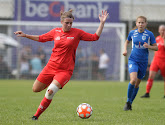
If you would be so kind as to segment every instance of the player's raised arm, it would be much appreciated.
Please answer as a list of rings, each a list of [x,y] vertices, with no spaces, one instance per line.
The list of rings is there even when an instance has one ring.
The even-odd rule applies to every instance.
[[[21,31],[17,31],[13,33],[16,35],[18,36],[16,37],[25,37],[32,40],[37,41],[39,41],[39,36],[37,35],[30,35],[26,34]]]
[[[106,10],[101,12],[103,13],[101,15],[99,14],[100,25],[99,26],[96,32],[96,34],[100,37],[101,34],[104,26],[104,24],[109,14],[109,12],[108,14]]]

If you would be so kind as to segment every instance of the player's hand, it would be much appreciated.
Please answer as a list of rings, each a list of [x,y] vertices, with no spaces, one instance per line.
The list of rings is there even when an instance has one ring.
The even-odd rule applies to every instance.
[[[99,19],[101,23],[105,23],[106,20],[109,14],[110,13],[107,13],[106,9],[104,12],[102,9],[102,14],[100,15],[99,13]]]
[[[17,31],[13,33],[19,37],[26,37],[26,34],[21,31]]]
[[[149,45],[148,45],[145,41],[143,45],[145,48],[149,48],[151,46]]]
[[[124,56],[127,56],[127,51],[126,49],[123,53]]]

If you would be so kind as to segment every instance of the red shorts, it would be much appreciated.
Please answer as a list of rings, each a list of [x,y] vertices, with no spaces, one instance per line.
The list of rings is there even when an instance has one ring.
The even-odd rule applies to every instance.
[[[152,62],[150,67],[150,71],[153,71],[158,72],[159,69],[161,72],[161,74],[164,78],[165,76],[165,60],[160,59],[158,58],[154,58]]]
[[[63,89],[63,87],[70,79],[72,75],[72,71],[60,70],[55,69],[51,67],[51,66],[47,64],[37,78],[37,80],[41,82],[42,83],[47,84],[47,86],[49,86],[53,80],[57,80],[61,85],[62,87]]]

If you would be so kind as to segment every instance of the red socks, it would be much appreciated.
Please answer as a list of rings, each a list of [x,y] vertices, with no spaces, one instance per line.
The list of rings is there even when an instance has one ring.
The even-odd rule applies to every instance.
[[[146,93],[150,93],[150,91],[152,87],[153,83],[153,79],[148,79],[146,87]]]
[[[36,116],[38,118],[42,113],[43,112],[44,112],[49,105],[51,103],[52,99],[50,100],[45,97],[44,97],[39,106],[37,110],[37,111],[34,116]]]

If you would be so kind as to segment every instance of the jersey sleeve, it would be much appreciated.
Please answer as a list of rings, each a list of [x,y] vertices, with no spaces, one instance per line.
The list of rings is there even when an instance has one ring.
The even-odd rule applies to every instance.
[[[80,40],[87,41],[96,41],[100,38],[99,37],[95,32],[95,34],[91,34],[84,31],[83,30],[79,30]]]
[[[46,33],[39,36],[39,42],[42,42],[53,41],[54,35],[55,34],[55,30],[53,28],[52,30]]]
[[[154,36],[152,32],[150,32],[150,40],[151,44],[157,43],[156,42],[156,41]]]
[[[127,38],[128,41],[132,41],[132,31],[130,31]]]

